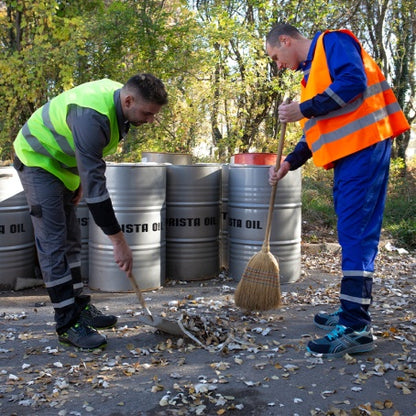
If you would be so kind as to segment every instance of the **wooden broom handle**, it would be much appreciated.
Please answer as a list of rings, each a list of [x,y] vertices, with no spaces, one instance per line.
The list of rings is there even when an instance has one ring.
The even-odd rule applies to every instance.
[[[134,276],[132,272],[129,272],[128,274],[128,278],[129,278],[131,282],[135,292],[140,302],[142,307],[145,309],[148,314],[148,315],[152,317],[152,313],[150,311],[147,306],[144,298],[139,286],[136,281]]]
[[[132,272],[129,272],[128,274],[128,278],[129,278],[135,292],[143,308],[146,308],[147,306],[142,293],[138,285]]]
[[[270,197],[266,228],[265,237],[263,244],[263,251],[270,251],[270,237],[274,205],[276,195],[277,187],[277,183],[271,187],[272,189]],[[275,169],[277,172],[280,168],[281,160],[284,144],[284,140],[286,132],[286,123],[281,123],[281,129],[278,147]],[[284,101],[286,104],[290,102],[290,98],[286,98]]]

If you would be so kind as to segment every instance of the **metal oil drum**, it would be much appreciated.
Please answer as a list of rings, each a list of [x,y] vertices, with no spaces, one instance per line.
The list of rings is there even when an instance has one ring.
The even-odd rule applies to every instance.
[[[228,253],[228,193],[229,171],[229,164],[223,164],[221,168],[221,187],[220,210],[220,222],[219,245],[219,249],[220,269],[228,270],[229,266]]]
[[[212,278],[218,276],[219,270],[219,233],[220,213],[219,208],[220,192],[221,168],[219,164],[195,164],[185,166],[173,165],[167,166],[166,223],[166,270],[167,278],[174,280],[200,280]]]
[[[13,289],[17,278],[35,278],[35,271],[36,253],[33,228],[25,195],[18,175],[14,167],[0,167],[0,289]]]
[[[272,153],[240,153],[234,155],[233,159],[233,163],[236,164],[261,165],[274,165],[276,161],[276,154]]]
[[[160,164],[136,163],[124,163],[118,164],[108,163],[106,169],[107,187],[111,197],[115,213],[127,241],[133,253],[133,274],[141,290],[148,290],[160,287],[165,281],[165,237],[166,195],[166,166]],[[113,253],[113,247],[109,239],[95,223],[90,214],[89,227],[89,287],[94,289],[112,292],[132,291],[132,287],[128,277],[115,263]]]
[[[168,163],[176,165],[188,165],[192,164],[192,154],[179,153],[157,152],[142,152],[142,162]]]
[[[260,251],[264,240],[271,191],[271,187],[268,183],[268,175],[269,165],[243,165],[235,164],[230,166],[229,173],[228,229],[229,235],[229,274],[234,280],[239,281],[251,257]],[[280,279],[282,283],[290,283],[299,280],[301,269],[301,169],[289,172],[278,184],[274,206],[270,238],[270,251],[277,258],[280,269]]]
[[[88,246],[89,238],[89,210],[87,204],[83,198],[79,203],[76,208],[76,215],[78,222],[80,226],[81,236],[81,274],[83,279],[88,280],[89,274],[89,244]]]

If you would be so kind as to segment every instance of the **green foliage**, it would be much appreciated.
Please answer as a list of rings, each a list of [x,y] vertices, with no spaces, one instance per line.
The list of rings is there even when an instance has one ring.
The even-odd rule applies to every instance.
[[[416,249],[416,170],[414,166],[410,166],[405,168],[403,159],[398,158],[392,160],[390,172],[390,181],[383,224],[386,231],[391,234],[398,246],[412,249]]]
[[[397,185],[401,186],[403,185],[402,181],[403,175],[404,170],[405,172],[406,164],[403,158],[395,158],[391,160],[390,167],[390,180],[396,187]]]
[[[89,45],[89,55],[94,58],[91,61],[91,70],[122,82],[137,72],[150,72],[161,78],[165,82],[169,95],[169,105],[159,117],[156,126],[145,126],[133,131],[123,142],[121,153],[116,157],[128,160],[140,160],[140,151],[165,151],[172,152],[185,151],[190,152],[195,145],[196,132],[204,121],[204,86],[200,84],[205,80],[200,68],[210,63],[202,46],[194,14],[187,9],[187,2],[179,0],[166,3],[155,1],[139,2],[132,0],[112,1],[102,14],[94,16],[87,24],[90,32],[96,34],[96,41]]]
[[[403,160],[398,158],[391,161],[390,178],[383,222],[383,232],[385,236],[393,239],[395,245],[412,250],[416,250],[416,168],[412,166],[405,167]],[[332,191],[333,181],[333,173],[316,167],[312,163],[308,163],[303,167],[302,198],[303,232],[305,237],[314,241],[319,241],[320,237],[315,230],[321,230],[323,235],[329,232],[336,236],[336,217],[333,207]],[[309,228],[314,233],[308,233]]]
[[[251,0],[204,0],[190,2],[186,0],[145,0],[11,0],[2,2],[0,10],[0,95],[3,105],[0,109],[0,159],[9,159],[12,152],[12,142],[19,128],[36,108],[61,91],[86,81],[107,77],[123,82],[136,72],[152,72],[166,83],[169,94],[169,104],[154,126],[131,130],[114,159],[138,161],[142,151],[190,152],[202,160],[227,162],[232,154],[244,151],[275,152],[280,126],[276,116],[278,106],[287,92],[297,99],[301,74],[290,71],[278,72],[264,52],[264,37],[274,23],[285,21],[295,24],[308,37],[317,30],[341,27],[360,29],[360,36],[372,38],[368,33],[365,9],[377,7],[370,2],[311,0],[305,8],[298,0],[285,0],[278,2]],[[406,80],[414,78],[414,56],[411,52],[411,34],[401,43],[398,22],[402,20],[409,33],[414,35],[409,24],[416,0],[410,0],[410,5],[400,2],[388,8],[394,24],[384,42],[398,48],[399,54],[390,49],[398,75],[396,82],[407,87]],[[290,126],[287,134],[285,152],[292,150],[301,134],[298,126]],[[405,93],[403,100],[409,100],[409,90],[401,89]],[[412,104],[404,109],[412,111]]]
[[[57,93],[78,83],[77,72],[80,63],[84,58],[85,31],[82,19],[78,16],[68,17],[59,17],[56,13],[58,9],[57,1],[52,0],[39,2],[26,1],[14,2],[6,2],[9,14],[0,14],[0,37],[2,45],[9,45],[0,49],[0,99],[5,104],[0,111],[0,159],[10,159],[12,154],[12,142],[21,126],[32,113],[36,109]]]
[[[302,213],[304,224],[304,228],[308,229],[310,227],[314,229],[333,230],[336,234],[336,225],[337,221],[333,205],[332,189],[333,185],[333,172],[324,170],[321,168],[316,168],[312,162],[308,162],[302,169]]]

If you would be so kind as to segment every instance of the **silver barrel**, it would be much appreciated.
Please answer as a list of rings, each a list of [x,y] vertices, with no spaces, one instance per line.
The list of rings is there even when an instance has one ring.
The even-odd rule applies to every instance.
[[[165,230],[164,226],[166,214],[166,166],[155,164],[135,164],[124,163],[120,164],[108,164],[106,169],[107,185],[112,201],[115,212],[126,239],[133,253],[133,273],[141,290],[147,290],[157,288],[163,284],[165,279]],[[90,214],[89,229],[89,286],[93,289],[114,292],[132,291],[132,286],[125,273],[119,269],[114,260],[113,247],[109,239],[94,222]]]
[[[239,281],[250,258],[261,250],[264,239],[271,191],[271,187],[268,183],[268,172],[269,166],[253,165],[230,165],[229,176],[228,228],[229,234],[229,274],[234,280]],[[301,270],[301,172],[299,169],[288,173],[286,177],[278,183],[274,207],[270,240],[270,251],[278,259],[280,270],[280,278],[282,283],[296,282],[299,278]]]
[[[89,238],[89,210],[87,204],[83,198],[79,203],[76,208],[76,215],[80,226],[81,236],[81,274],[84,279],[88,280],[89,274],[89,244],[88,246]]]
[[[142,162],[170,163],[176,165],[188,165],[192,164],[192,155],[190,154],[175,153],[155,152],[142,152]]]
[[[228,189],[229,177],[229,164],[223,164],[221,170],[221,189],[220,212],[220,222],[219,245],[219,249],[220,267],[228,271],[229,266],[228,255],[228,205],[229,193]]]
[[[185,280],[201,280],[216,277],[219,271],[219,209],[221,169],[219,164],[194,164],[196,165],[179,166],[171,165],[167,167],[167,194],[166,199],[167,203],[166,226],[166,271],[168,279]]]
[[[36,254],[33,228],[25,195],[20,180],[16,171],[13,167],[0,167],[0,289],[13,289],[17,278],[35,278],[35,258]]]

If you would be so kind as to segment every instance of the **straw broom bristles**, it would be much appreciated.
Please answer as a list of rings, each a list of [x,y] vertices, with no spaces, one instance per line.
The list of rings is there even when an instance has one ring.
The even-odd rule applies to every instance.
[[[240,307],[252,311],[263,311],[281,307],[281,295],[280,288],[279,267],[278,262],[271,252],[264,248],[259,252],[252,256],[248,263],[240,281],[237,286],[234,296],[235,304]]]
[[[272,218],[277,185],[277,183],[272,186],[269,204],[265,236],[261,251],[253,256],[249,261],[234,294],[235,305],[251,311],[264,311],[276,308],[280,306],[281,302],[279,267],[277,260],[270,251],[270,238]],[[282,127],[278,147],[275,170],[279,171],[283,147],[286,128],[286,123],[282,123]],[[291,99],[287,98],[284,102],[288,103]]]

